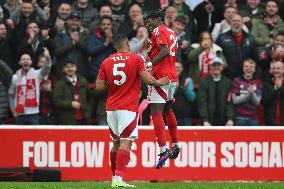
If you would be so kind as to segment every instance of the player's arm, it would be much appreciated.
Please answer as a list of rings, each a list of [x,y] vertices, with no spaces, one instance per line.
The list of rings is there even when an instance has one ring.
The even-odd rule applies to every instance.
[[[161,47],[161,49],[158,55],[151,61],[153,65],[157,65],[159,63],[166,57],[169,55],[169,50],[168,45],[164,44],[162,44]]]
[[[139,72],[140,77],[142,80],[144,82],[149,85],[154,86],[161,86],[165,85],[169,83],[169,79],[166,77],[160,78],[162,79],[157,80],[147,71],[141,71],[143,72]]]
[[[97,79],[96,82],[96,91],[101,92],[105,91],[106,89],[107,91],[108,85],[107,81],[99,79]]]

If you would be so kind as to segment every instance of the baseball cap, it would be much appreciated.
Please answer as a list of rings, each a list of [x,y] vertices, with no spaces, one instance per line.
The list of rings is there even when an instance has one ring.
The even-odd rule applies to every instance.
[[[223,65],[224,64],[223,60],[219,57],[215,57],[212,62],[211,65],[222,64]]]
[[[81,15],[80,14],[76,12],[72,12],[69,16],[68,19],[76,18],[81,19]]]

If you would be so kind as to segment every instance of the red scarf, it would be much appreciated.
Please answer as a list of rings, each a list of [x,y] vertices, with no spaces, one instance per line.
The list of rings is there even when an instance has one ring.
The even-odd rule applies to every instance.
[[[243,32],[239,32],[241,33],[235,35],[235,39],[238,47],[240,46],[241,42],[243,39]]]
[[[79,85],[78,78],[75,84],[74,95],[74,99],[75,101],[80,103],[79,89]],[[82,120],[84,118],[83,115],[81,108],[80,109],[76,109],[76,120]]]
[[[26,81],[26,91],[24,90],[23,79],[22,70],[19,71],[18,74],[17,92],[16,111],[18,113],[24,113],[24,107],[34,107],[38,106],[37,100],[36,85],[36,80],[33,73],[34,69],[30,69],[27,74]],[[25,100],[24,98],[25,96]]]
[[[210,56],[210,52],[206,51],[205,51],[202,56],[201,59],[202,57],[201,69],[200,74],[199,78],[200,76],[200,79],[202,79],[208,76],[209,74],[210,76],[210,64],[212,60],[212,58]]]

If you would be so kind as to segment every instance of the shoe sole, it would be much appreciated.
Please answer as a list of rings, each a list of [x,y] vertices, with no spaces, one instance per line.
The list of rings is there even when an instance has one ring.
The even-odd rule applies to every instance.
[[[159,160],[158,164],[156,165],[156,169],[158,169],[162,168],[165,163],[169,158],[169,154],[167,157],[162,160]]]
[[[174,154],[176,154],[175,157],[172,153],[169,157],[169,159],[176,159],[178,156],[180,152],[180,149],[178,147],[177,151],[178,152]]]

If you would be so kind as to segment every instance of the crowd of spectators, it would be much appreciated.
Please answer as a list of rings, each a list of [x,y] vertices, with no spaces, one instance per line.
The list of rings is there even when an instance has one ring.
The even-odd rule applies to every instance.
[[[131,51],[142,55],[147,61],[151,61],[147,55],[150,50],[144,47],[151,39],[151,35],[145,26],[145,18],[149,13],[162,7],[166,8],[165,19],[165,25],[171,28],[177,35],[178,49],[176,67],[178,75],[177,88],[175,94],[175,103],[173,107],[179,125],[226,125],[230,126],[247,125],[255,126],[262,125],[284,125],[284,21],[284,0],[279,0],[0,0],[0,124],[27,124],[36,125],[40,124],[81,125],[87,124],[98,125],[107,125],[105,107],[107,93],[99,93],[94,90],[94,83],[97,77],[100,66],[104,59],[115,52],[112,40],[117,34],[124,33],[129,38]],[[141,88],[141,94],[139,112],[141,118],[139,123],[146,126],[152,123],[147,102],[147,87],[144,83]]]

